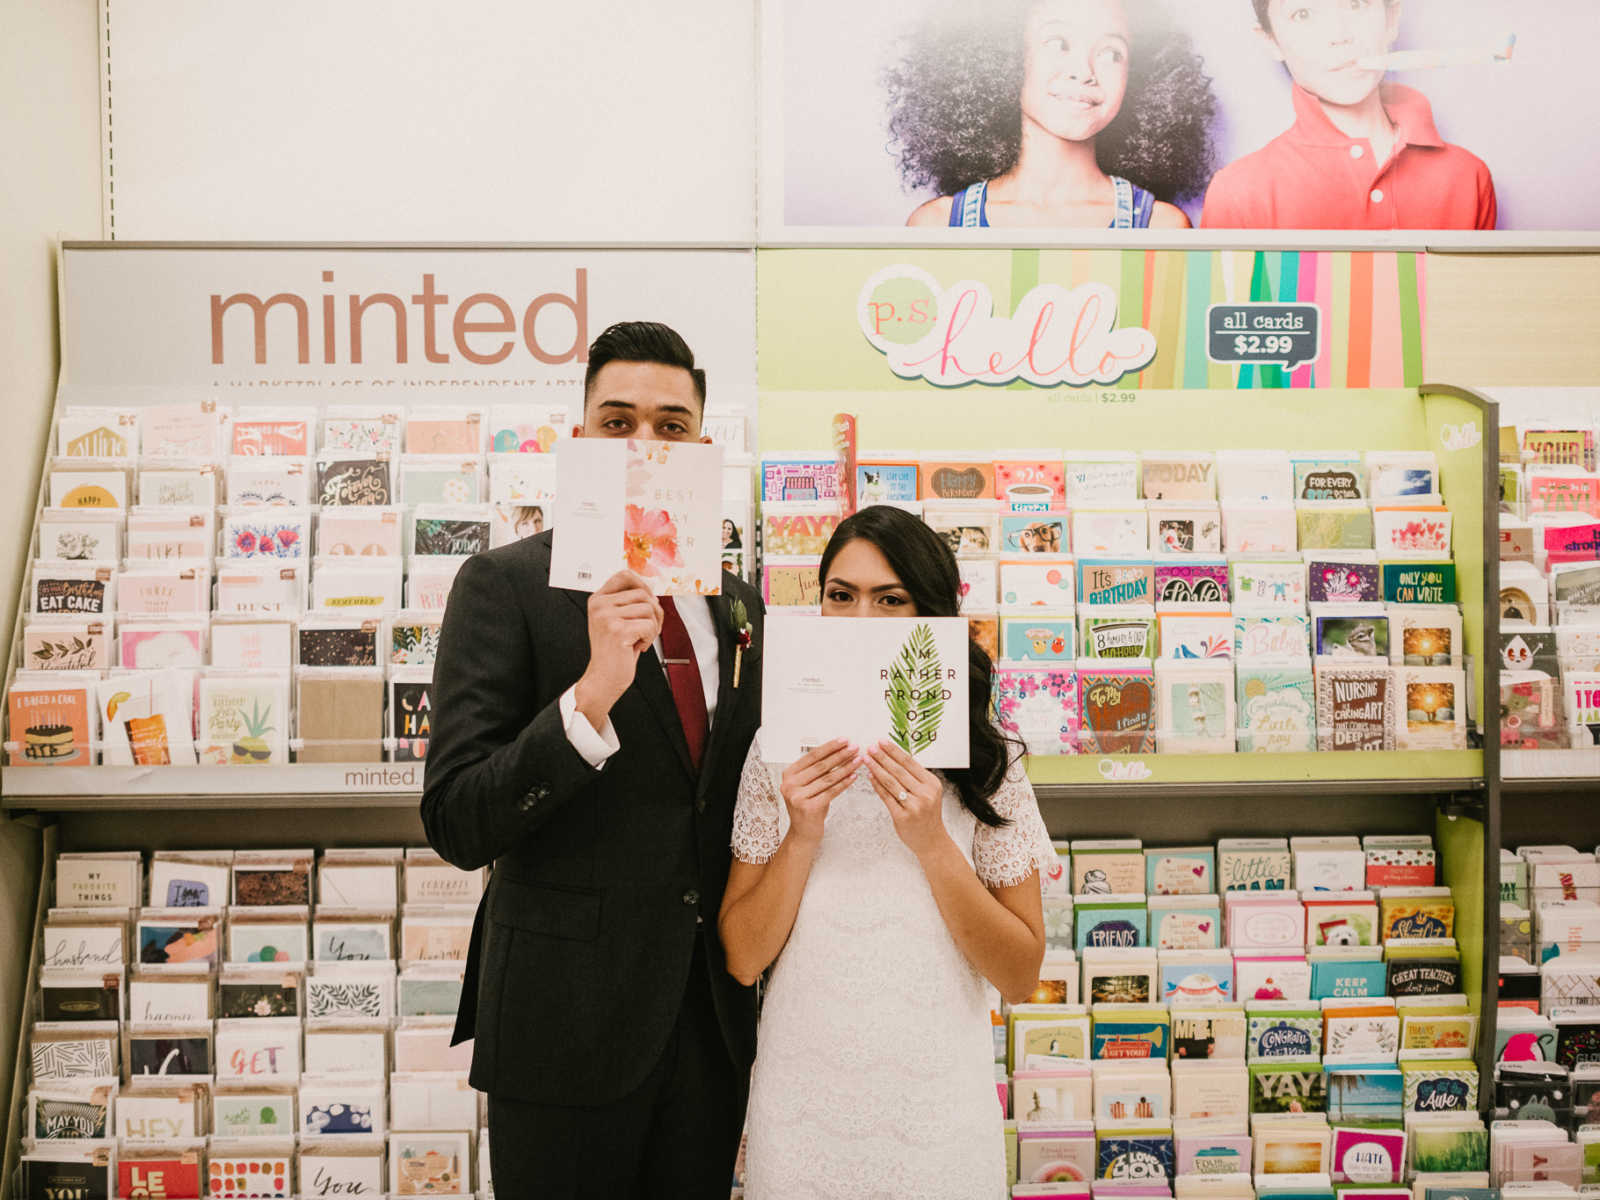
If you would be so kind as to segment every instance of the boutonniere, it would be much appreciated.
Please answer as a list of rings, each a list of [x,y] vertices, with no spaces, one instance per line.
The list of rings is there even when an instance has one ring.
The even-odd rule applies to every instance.
[[[729,611],[730,625],[734,636],[735,652],[732,680],[732,687],[737,688],[740,682],[743,652],[752,645],[753,637],[746,607],[741,599],[735,598],[731,603]]]

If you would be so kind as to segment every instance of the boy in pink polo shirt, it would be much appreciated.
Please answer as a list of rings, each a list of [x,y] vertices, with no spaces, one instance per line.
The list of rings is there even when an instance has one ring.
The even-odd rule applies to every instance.
[[[1220,169],[1208,187],[1201,227],[1323,229],[1494,229],[1497,217],[1495,191],[1488,166],[1466,150],[1444,142],[1434,124],[1430,103],[1419,91],[1384,81],[1385,71],[1367,60],[1389,54],[1398,33],[1400,0],[1253,0],[1260,34],[1293,78],[1294,125],[1263,148]]]

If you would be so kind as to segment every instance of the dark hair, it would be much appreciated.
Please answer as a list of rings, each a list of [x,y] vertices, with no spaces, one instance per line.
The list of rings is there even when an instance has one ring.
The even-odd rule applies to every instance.
[[[1259,26],[1269,34],[1273,33],[1269,10],[1271,0],[1252,0],[1255,13]],[[1391,8],[1395,0],[1384,0],[1385,6]]]
[[[613,361],[646,362],[681,368],[689,372],[702,407],[706,397],[706,377],[704,369],[695,367],[694,353],[680,335],[664,323],[644,321],[617,322],[605,329],[590,345],[584,383],[585,403],[588,398],[595,377],[604,366]]]
[[[846,544],[857,539],[871,542],[883,555],[911,597],[920,616],[958,617],[960,578],[955,557],[944,540],[918,518],[894,506],[878,505],[863,508],[839,523],[823,552],[818,577],[824,585],[833,559]],[[944,772],[956,786],[963,805],[982,823],[996,828],[1010,824],[990,803],[1012,762],[1022,754],[1024,748],[995,725],[990,716],[993,663],[985,650],[969,638],[969,767]]]
[[[1016,165],[1021,143],[1021,94],[1025,62],[1024,28],[1028,11],[1037,0],[947,0],[940,14],[931,16],[903,41],[899,57],[885,71],[891,141],[897,146],[902,180],[910,188],[932,186],[942,195],[952,195],[972,183],[999,176]],[[1202,194],[1210,180],[1213,155],[1211,127],[1218,106],[1209,78],[1188,34],[1176,29],[1159,0],[1128,0],[1126,7],[1132,35],[1127,92],[1120,112],[1096,138],[1097,159],[1104,172],[1123,177],[1169,203]]]

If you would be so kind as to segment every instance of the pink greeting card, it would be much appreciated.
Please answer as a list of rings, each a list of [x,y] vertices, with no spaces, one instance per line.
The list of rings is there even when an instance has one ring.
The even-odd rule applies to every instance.
[[[582,438],[564,443],[558,456],[558,481],[550,582],[554,586],[590,592],[625,568],[644,578],[657,594],[718,594],[721,589],[721,447],[706,444]]]
[[[118,635],[118,665],[124,668],[146,669],[195,668],[204,666],[207,625],[204,619],[180,619],[175,620],[127,619],[120,624]]]
[[[203,565],[172,564],[167,566],[137,567],[126,570],[120,576],[117,597],[118,615],[204,614],[210,610],[210,573]]]
[[[312,451],[311,428],[316,415],[313,409],[254,409],[244,408],[237,413],[233,425],[231,448],[233,454],[248,456],[288,456],[303,457]]]

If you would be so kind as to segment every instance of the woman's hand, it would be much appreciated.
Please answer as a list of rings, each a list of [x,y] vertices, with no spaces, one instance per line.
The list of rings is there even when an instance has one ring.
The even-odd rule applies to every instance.
[[[845,739],[836,739],[811,751],[787,767],[781,776],[780,789],[790,816],[790,836],[814,845],[820,842],[826,815],[832,801],[849,786],[858,765],[859,749]]]
[[[950,839],[943,822],[943,782],[925,768],[910,754],[891,741],[883,741],[867,752],[866,761],[873,785],[891,815],[898,837],[920,858]]]

